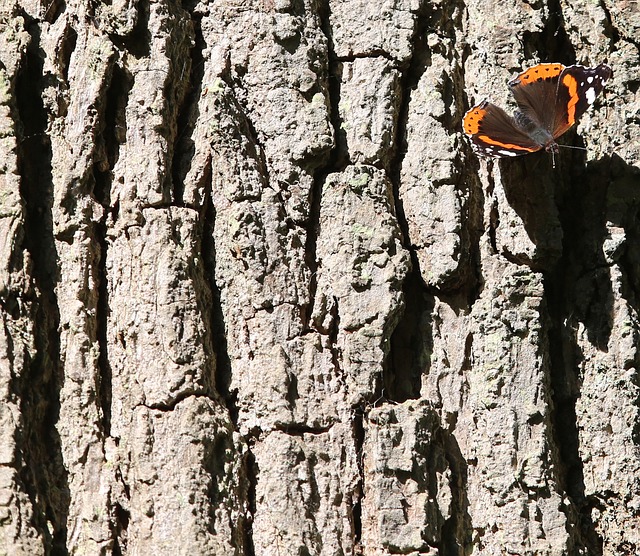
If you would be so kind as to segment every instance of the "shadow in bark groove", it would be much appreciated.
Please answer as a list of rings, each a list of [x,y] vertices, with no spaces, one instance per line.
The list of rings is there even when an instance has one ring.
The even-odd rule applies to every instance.
[[[113,550],[112,556],[121,556],[127,553],[127,539],[126,534],[130,518],[130,512],[124,508],[120,503],[115,502],[114,507],[114,513],[116,525],[115,530]]]
[[[550,322],[549,327],[549,355],[551,394],[552,405],[550,417],[553,429],[553,437],[559,461],[556,467],[559,484],[569,497],[577,514],[567,511],[567,521],[576,528],[572,537],[573,547],[577,552],[582,551],[594,556],[602,555],[602,540],[597,533],[591,518],[591,507],[585,498],[583,465],[579,453],[579,436],[577,423],[576,404],[579,395],[578,364],[582,355],[576,344],[576,338],[571,336],[573,331],[566,326],[560,299],[563,293],[563,286],[552,279],[545,281],[545,291],[548,301]],[[567,344],[571,344],[571,350],[567,353]]]
[[[23,420],[23,437],[18,440],[24,458],[21,476],[34,508],[34,524],[44,539],[47,553],[57,556],[67,555],[67,521],[69,509],[69,490],[67,476],[63,463],[60,440],[56,427],[59,419],[60,402],[59,394],[63,379],[60,369],[59,316],[55,288],[58,277],[57,253],[53,233],[52,206],[53,202],[52,155],[50,140],[46,134],[47,114],[42,99],[44,85],[43,70],[44,53],[40,49],[40,27],[23,12],[31,40],[21,62],[16,80],[17,126],[19,142],[17,153],[21,182],[21,194],[26,206],[25,223],[25,246],[33,261],[33,278],[39,295],[34,301],[37,313],[34,319],[36,357],[31,360],[15,389],[21,399],[21,409]]]
[[[150,0],[140,0],[134,4],[136,8],[136,20],[132,30],[125,37],[111,32],[109,36],[113,43],[121,49],[127,51],[137,58],[144,58],[149,56],[150,52],[150,46],[152,43],[151,36],[148,27],[150,16]]]
[[[475,174],[460,172],[451,176],[460,197],[467,200],[463,207],[463,217],[467,220],[460,233],[460,240],[462,252],[458,254],[461,262],[453,277],[439,289],[431,288],[428,294],[423,280],[416,248],[412,241],[400,191],[401,172],[407,148],[407,129],[412,91],[416,89],[424,73],[432,65],[432,52],[450,58],[454,55],[440,43],[432,44],[428,38],[435,33],[454,40],[456,32],[456,20],[464,10],[456,0],[438,6],[424,4],[418,16],[418,23],[412,42],[413,56],[402,77],[403,96],[400,108],[395,150],[389,172],[393,187],[396,212],[403,239],[403,244],[411,253],[412,269],[403,287],[407,308],[391,339],[390,365],[383,380],[390,399],[400,402],[420,396],[421,376],[429,371],[432,333],[431,315],[437,296],[457,311],[468,310],[479,296],[483,285],[480,269],[479,241],[482,234],[482,220],[483,192],[481,183]],[[452,64],[451,74],[442,74],[441,94],[446,108],[442,121],[442,126],[453,134],[460,124],[460,116],[449,108],[462,105],[463,88],[455,85],[462,81],[462,76],[456,65]],[[466,175],[476,176],[465,182]],[[435,181],[433,187],[439,186]]]
[[[503,246],[501,254],[511,262],[529,267],[536,271],[552,270],[562,255],[562,241],[563,233],[554,192],[561,184],[570,182],[571,177],[560,169],[552,169],[551,155],[544,151],[516,159],[499,161],[501,175],[506,199],[520,218],[529,238],[536,247],[532,257],[524,253],[511,253]],[[562,166],[567,166],[563,161]]]
[[[221,293],[215,278],[215,247],[214,243],[215,209],[211,196],[211,184],[208,185],[204,205],[205,209],[202,219],[203,226],[202,239],[202,254],[205,273],[207,277],[212,296],[211,320],[209,324],[215,357],[215,389],[224,401],[234,426],[237,425],[239,410],[237,406],[237,393],[230,390],[232,371],[231,360],[229,355],[226,334],[226,324],[222,308]]]
[[[336,57],[332,36],[330,21],[331,10],[329,1],[325,0],[318,5],[318,15],[320,19],[320,27],[327,40],[328,49],[327,86],[327,93],[329,97],[330,119],[334,134],[334,144],[325,168],[317,170],[317,176],[323,183],[329,173],[343,170],[350,162],[346,136],[339,108],[343,67],[343,63]]]
[[[595,556],[602,554],[602,541],[591,518],[592,503],[585,497],[584,473],[579,451],[579,436],[576,408],[581,389],[580,364],[583,357],[576,338],[577,322],[584,322],[590,342],[599,349],[606,351],[611,333],[614,298],[609,273],[602,248],[606,233],[605,207],[608,184],[606,176],[597,176],[587,168],[584,152],[579,151],[561,151],[556,169],[552,169],[549,155],[544,152],[512,162],[501,162],[505,177],[505,191],[510,204],[522,218],[525,228],[536,247],[536,259],[516,261],[543,273],[549,320],[548,330],[551,397],[551,423],[559,461],[557,466],[559,484],[571,500],[577,514],[569,512],[566,519],[576,527],[572,539],[575,550],[582,550]]]
[[[120,144],[126,142],[126,117],[125,113],[127,101],[133,82],[132,75],[115,63],[112,67],[107,91],[101,109],[100,123],[96,136],[96,150],[94,155],[92,196],[104,208],[103,217],[94,225],[93,236],[99,248],[99,259],[97,271],[97,286],[98,296],[96,310],[96,336],[99,348],[98,366],[100,375],[98,395],[102,416],[102,429],[105,437],[111,436],[112,371],[108,356],[107,322],[109,309],[108,286],[106,265],[108,245],[107,238],[107,218],[114,212],[110,206],[111,189],[113,176],[112,171],[119,157]],[[118,534],[114,532],[116,543]]]
[[[362,539],[362,499],[365,488],[365,482],[367,475],[364,470],[363,461],[363,454],[365,438],[364,420],[365,416],[364,412],[361,408],[357,408],[351,422],[356,452],[358,456],[357,460],[359,481],[356,487],[347,495],[352,496],[351,501],[351,521],[353,536],[354,547],[358,547]]]
[[[404,297],[408,300],[404,315],[396,327],[391,337],[391,345],[388,368],[384,375],[384,386],[387,397],[391,400],[399,402],[419,398],[422,384],[422,375],[428,373],[431,365],[431,355],[433,347],[431,317],[435,303],[434,297],[426,293],[420,276],[415,272],[411,272],[405,281],[403,289]]]
[[[450,516],[445,522],[441,531],[440,556],[463,556],[469,554],[469,550],[472,545],[472,534],[473,528],[469,511],[469,501],[467,497],[468,465],[460,449],[455,436],[446,431],[440,430],[440,437],[445,453],[445,457],[451,471],[450,487],[452,496],[450,508]]]
[[[94,179],[93,196],[106,210],[110,210],[111,197],[112,171],[119,157],[120,145],[126,142],[126,108],[130,91],[133,85],[133,76],[125,69],[114,63],[104,103],[104,112],[101,118],[101,126],[96,133],[96,149],[93,170]]]
[[[42,19],[48,23],[53,24],[66,9],[66,2],[63,0],[49,0],[46,5],[46,10]]]
[[[320,27],[327,40],[327,71],[325,93],[328,97],[329,103],[329,116],[333,132],[333,145],[325,163],[316,168],[313,177],[313,185],[309,195],[309,215],[306,227],[305,260],[311,275],[309,286],[309,302],[302,307],[302,317],[303,327],[307,330],[312,329],[311,316],[315,302],[317,287],[317,276],[318,264],[316,253],[319,227],[322,192],[323,187],[329,174],[340,172],[349,164],[349,155],[347,147],[346,134],[343,128],[339,110],[339,105],[342,76],[342,63],[338,61],[334,49],[330,24],[330,9],[329,2],[323,2],[318,4],[318,16],[320,20]],[[332,346],[336,345],[332,339]]]
[[[245,519],[243,525],[239,527],[242,533],[242,541],[244,549],[243,556],[256,556],[252,532],[253,520],[257,510],[257,505],[256,488],[258,480],[259,471],[255,457],[251,450],[250,445],[243,460],[243,476],[246,480],[247,490],[246,497],[248,508],[248,514]]]
[[[112,370],[108,355],[108,339],[107,335],[109,307],[108,285],[106,264],[108,244],[106,238],[107,231],[106,218],[106,211],[101,221],[94,226],[94,238],[99,246],[98,277],[97,289],[98,295],[96,310],[96,322],[97,326],[96,335],[99,349],[98,366],[100,375],[99,380],[98,396],[102,415],[102,432],[105,437],[111,436],[112,381]]]
[[[238,497],[241,501],[245,496],[252,515],[255,511],[255,462],[249,449],[243,459],[239,477],[232,477],[239,482],[238,491],[235,492],[227,487],[230,477],[229,470],[233,468],[233,458],[238,456],[233,437],[233,427],[218,427],[216,436],[213,441],[206,439],[204,443],[203,465],[210,478],[208,489],[208,498],[211,508],[221,508],[225,504],[231,504]],[[244,556],[252,556],[252,543],[249,524],[245,512],[239,511],[235,523],[231,524],[230,540],[234,543],[235,552]],[[228,525],[224,521],[223,514],[210,509],[209,516],[208,530],[214,536],[217,530],[223,529]],[[252,487],[254,492],[249,492]]]
[[[63,33],[60,43],[58,59],[58,62],[65,86],[68,87],[68,72],[71,59],[71,56],[75,50],[78,36],[74,28],[68,23]]]
[[[592,518],[592,510],[601,504],[600,497],[585,493],[584,469],[579,447],[581,441],[576,404],[583,391],[581,368],[584,358],[578,336],[579,324],[583,325],[587,341],[598,351],[608,352],[619,331],[614,330],[614,280],[622,298],[636,315],[640,309],[640,273],[636,262],[640,257],[640,200],[637,187],[640,168],[627,163],[615,155],[588,162],[583,151],[561,151],[557,169],[552,169],[546,153],[502,163],[507,198],[521,217],[529,235],[542,255],[529,265],[543,272],[549,319],[548,327],[551,398],[551,420],[557,463],[558,482],[573,504],[567,512],[567,520],[573,527],[571,551],[598,556],[603,554],[603,541]],[[544,232],[550,228],[556,228],[556,242],[562,236],[561,248],[545,249],[541,243],[547,241],[553,248],[553,241]],[[625,369],[637,368],[640,358],[636,350],[632,359],[625,361]],[[637,445],[640,420],[636,419],[633,440]],[[630,381],[636,386],[639,381],[637,371]],[[635,399],[636,408],[640,409],[640,399]]]
[[[402,97],[398,113],[397,130],[395,140],[394,151],[388,168],[389,178],[392,183],[396,215],[401,232],[404,247],[410,251],[413,269],[420,269],[415,251],[412,247],[408,224],[402,200],[399,193],[402,167],[407,150],[407,125],[409,118],[409,113],[411,97],[411,92],[416,89],[424,73],[431,63],[431,54],[427,44],[426,32],[429,27],[431,19],[425,7],[422,14],[418,14],[418,24],[412,40],[412,49],[413,55],[407,68],[402,71],[401,86]]]
[[[609,191],[613,184],[610,160],[606,159],[586,164],[584,152],[563,152],[557,169],[552,169],[546,152],[514,164],[504,163],[505,175],[514,178],[517,174],[518,188],[505,185],[509,201],[522,218],[529,235],[536,245],[540,257],[528,264],[543,273],[549,320],[549,357],[552,406],[551,419],[556,449],[559,459],[557,467],[559,483],[571,500],[577,514],[568,513],[567,518],[576,527],[572,539],[575,549],[597,556],[602,554],[602,541],[591,518],[591,511],[597,501],[589,499],[585,493],[583,463],[580,457],[576,403],[582,391],[580,368],[583,357],[577,338],[578,322],[583,324],[590,343],[601,351],[607,351],[612,332],[614,295],[609,264],[603,246],[608,236],[607,220],[611,220],[611,198]],[[638,209],[637,204],[627,221],[638,234],[636,220]],[[620,172],[622,183],[638,170],[627,167]],[[547,157],[546,171],[532,171],[544,162]],[[631,188],[627,188],[627,197],[622,204],[629,206]]]
[[[202,85],[204,73],[204,61],[203,52],[206,46],[202,32],[201,23],[202,15],[191,13],[194,35],[194,44],[190,51],[190,69],[188,79],[188,90],[178,111],[177,122],[177,135],[175,139],[174,152],[172,161],[173,201],[179,205],[183,205],[184,180],[191,167],[192,160],[195,153],[195,143],[192,137],[195,125],[199,115],[198,104],[202,91]]]
[[[432,24],[433,14],[428,6],[423,6],[422,11],[418,14],[415,32],[412,38],[412,57],[407,68],[402,71],[401,85],[402,97],[398,114],[397,130],[393,154],[388,171],[392,186],[396,216],[402,237],[402,244],[409,251],[412,265],[403,285],[403,293],[406,305],[405,310],[390,338],[390,350],[382,377],[385,397],[393,401],[401,402],[411,399],[417,399],[420,395],[422,374],[428,372],[432,345],[432,329],[430,317],[434,304],[434,298],[427,294],[420,274],[418,258],[410,238],[409,227],[400,193],[400,184],[402,167],[407,150],[407,128],[412,90],[416,89],[422,76],[431,62],[426,33]]]
[[[562,6],[560,0],[548,0],[548,16],[542,31],[524,31],[521,40],[525,56],[528,59],[534,58],[546,62],[559,62],[571,64],[575,63],[576,57],[574,48],[570,40],[564,27],[564,22],[562,14]]]

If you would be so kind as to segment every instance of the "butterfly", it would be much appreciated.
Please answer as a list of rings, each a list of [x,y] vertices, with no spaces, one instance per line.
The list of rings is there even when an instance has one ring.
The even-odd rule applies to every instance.
[[[565,66],[558,63],[542,63],[525,70],[508,83],[519,109],[511,116],[497,106],[485,100],[468,111],[463,118],[463,128],[478,153],[490,157],[512,157],[535,152],[544,149],[553,155],[558,152],[557,139],[573,126],[595,100],[613,74],[611,67],[604,63],[592,68],[579,65]]]

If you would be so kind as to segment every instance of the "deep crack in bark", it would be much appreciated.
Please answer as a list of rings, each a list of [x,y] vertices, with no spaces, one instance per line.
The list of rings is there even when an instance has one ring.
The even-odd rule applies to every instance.
[[[24,463],[21,476],[34,508],[34,524],[54,554],[67,555],[67,520],[69,508],[69,490],[66,470],[63,464],[60,440],[56,427],[59,418],[60,404],[59,394],[62,382],[60,366],[60,343],[58,331],[60,319],[55,289],[58,278],[57,255],[53,231],[52,209],[53,197],[51,142],[47,134],[47,114],[42,100],[43,82],[43,61],[40,54],[40,27],[23,11],[23,15],[31,39],[21,61],[15,84],[18,115],[18,142],[17,157],[21,180],[21,193],[26,209],[24,220],[25,246],[33,261],[33,277],[39,296],[33,300],[36,307],[35,338],[36,357],[30,361],[28,367],[16,389],[20,392],[24,436],[20,443],[23,449]]]
[[[179,206],[183,206],[184,180],[191,166],[195,150],[195,144],[192,137],[198,115],[198,103],[201,95],[204,72],[204,61],[203,52],[206,46],[202,33],[201,22],[202,16],[191,12],[191,19],[194,31],[194,44],[190,51],[190,63],[187,91],[177,112],[177,135],[174,142],[174,150],[171,167],[173,186],[173,202]]]

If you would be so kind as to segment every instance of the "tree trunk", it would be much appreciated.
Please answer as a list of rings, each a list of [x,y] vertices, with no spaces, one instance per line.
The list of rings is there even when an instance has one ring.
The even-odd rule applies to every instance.
[[[342,555],[632,555],[640,552],[640,338],[639,7],[627,1],[567,2],[296,0],[104,0],[3,0],[0,17],[0,555],[233,555],[237,556]],[[586,151],[561,149],[553,169],[548,152],[502,161],[478,161],[460,128],[465,109],[486,96],[507,108],[509,77],[538,61],[596,64],[607,59],[615,71],[606,92],[563,142],[586,146]]]

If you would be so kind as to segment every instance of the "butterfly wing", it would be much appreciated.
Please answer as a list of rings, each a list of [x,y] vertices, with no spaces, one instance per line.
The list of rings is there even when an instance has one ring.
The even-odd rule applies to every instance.
[[[486,101],[484,101],[478,105],[470,109],[463,118],[463,127],[465,132],[470,138],[476,150],[485,156],[498,157],[517,156],[538,151],[543,147],[533,141],[504,110]]]
[[[528,69],[520,74],[509,82],[511,91],[525,120],[531,122],[533,126],[544,129],[551,135],[558,137],[553,132],[556,125],[556,114],[558,86],[559,79],[565,69],[562,64],[551,63],[549,64],[539,64]]]
[[[612,69],[606,64],[602,63],[594,68],[577,65],[570,66],[564,69],[560,75],[557,86],[557,92],[555,116],[551,130],[555,139],[571,128],[593,103],[595,99],[602,91],[606,82],[612,75]]]

